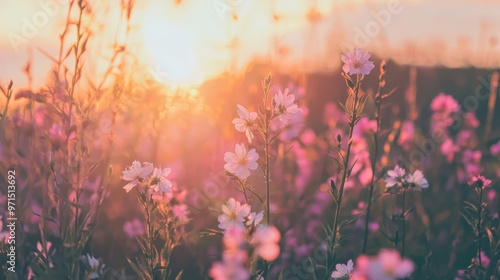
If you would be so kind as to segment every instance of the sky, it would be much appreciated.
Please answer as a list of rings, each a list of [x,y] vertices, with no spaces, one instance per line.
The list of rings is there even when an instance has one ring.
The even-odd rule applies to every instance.
[[[243,72],[250,63],[261,60],[271,62],[283,72],[314,72],[336,70],[340,65],[340,54],[355,47],[365,49],[379,57],[394,60],[399,63],[429,66],[499,68],[500,61],[500,1],[444,0],[393,0],[387,1],[323,0],[137,0],[131,20],[132,28],[127,39],[129,50],[143,63],[155,71],[165,74],[167,82],[182,85],[197,84],[228,71],[236,73]],[[68,6],[66,0],[0,0],[0,60],[0,84],[6,84],[11,78],[19,85],[27,85],[27,78],[21,73],[28,59],[32,59],[35,86],[43,84],[49,75],[51,62],[45,53],[56,56],[59,44],[58,38],[64,23]],[[90,53],[88,65],[96,69],[93,73],[98,76],[103,64],[109,56],[113,40],[123,41],[123,23],[119,25],[119,0],[90,0],[92,18],[88,21],[94,35],[89,45]]]

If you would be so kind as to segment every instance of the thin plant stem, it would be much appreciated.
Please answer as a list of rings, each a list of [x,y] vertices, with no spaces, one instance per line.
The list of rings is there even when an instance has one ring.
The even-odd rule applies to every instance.
[[[153,271],[154,267],[153,260],[153,237],[151,221],[151,215],[150,202],[152,198],[148,196],[146,201],[145,202],[146,218],[147,226],[147,230],[148,234],[147,237],[149,244],[149,256],[147,256],[148,260],[148,266],[150,271],[149,271],[152,278],[153,278]]]
[[[336,245],[337,241],[337,236],[339,216],[340,212],[345,184],[348,176],[349,166],[349,162],[352,144],[352,140],[354,129],[358,115],[357,108],[358,110],[359,94],[359,90],[361,78],[361,74],[358,74],[354,91],[354,103],[353,108],[352,115],[349,122],[350,125],[348,142],[345,159],[343,163],[343,172],[342,179],[338,195],[338,199],[336,207],[336,211],[334,220],[333,229],[332,254],[334,255]]]
[[[405,255],[405,246],[406,234],[405,209],[405,208],[406,189],[406,188],[403,189],[402,206],[402,245],[402,249],[401,254],[403,258]]]
[[[265,169],[266,185],[266,198],[267,220],[267,224],[270,225],[271,224],[270,219],[270,178],[269,157],[269,148],[268,137],[267,128],[266,126],[266,131],[265,138],[266,136],[265,142],[266,140],[265,149],[265,155],[266,165]]]
[[[482,267],[481,247],[482,247],[481,241],[482,237],[481,229],[482,209],[482,201],[483,191],[483,187],[481,187],[480,190],[479,196],[478,215],[477,229],[478,233],[477,240],[477,252],[479,264],[480,267]]]
[[[265,113],[264,126],[265,156],[265,167],[266,189],[266,220],[268,225],[271,225],[270,201],[270,165],[269,167],[270,162],[269,143],[270,145],[269,138],[269,128],[271,117],[272,110],[268,110],[268,99],[270,87],[270,81],[271,77],[267,76],[264,82],[264,107]]]
[[[380,78],[381,82],[379,84],[378,90],[375,96],[376,113],[375,118],[376,122],[376,126],[374,134],[374,154],[371,161],[372,177],[371,175],[369,194],[367,204],[367,209],[364,228],[364,237],[363,242],[362,253],[365,254],[367,249],[368,243],[368,230],[370,218],[372,202],[375,183],[376,166],[378,155],[379,143],[378,141],[380,125],[380,116],[381,98],[382,76],[382,72]]]

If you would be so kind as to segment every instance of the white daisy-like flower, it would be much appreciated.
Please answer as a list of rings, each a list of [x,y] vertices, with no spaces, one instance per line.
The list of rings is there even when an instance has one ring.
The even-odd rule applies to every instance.
[[[337,279],[348,280],[351,275],[354,267],[352,259],[351,259],[346,263],[348,264],[337,264],[336,266],[336,270],[334,271],[333,272],[331,276],[333,279]]]
[[[250,112],[245,108],[242,106],[238,104],[237,107],[237,112],[239,116],[239,118],[235,118],[232,122],[235,126],[236,130],[240,132],[245,132],[245,134],[249,142],[250,143],[251,143],[254,137],[254,135],[251,130],[252,127],[255,120],[258,116],[256,112]]]
[[[234,199],[235,198],[230,198],[226,204],[222,205],[223,214],[219,215],[218,218],[219,223],[218,227],[223,230],[231,226],[238,226],[244,228],[244,224],[245,218],[249,215],[250,211],[250,206],[246,204],[242,204]]]
[[[410,184],[414,189],[415,190],[419,191],[424,188],[428,188],[429,186],[429,184],[427,180],[424,176],[422,172],[423,171],[417,170],[412,174],[408,174],[406,177],[406,182]]]
[[[130,182],[122,188],[125,189],[127,193],[135,187],[139,182],[139,180],[145,180],[153,171],[153,166],[151,163],[145,162],[143,167],[139,161],[134,161],[131,166],[128,167],[122,172],[123,174],[120,178],[126,181]]]
[[[166,168],[162,170],[161,168],[154,168],[152,175],[152,179],[151,183],[150,188],[152,188],[155,192],[163,194],[166,193],[170,193],[172,190],[172,182],[166,178],[171,173],[171,169],[170,168]]]
[[[386,188],[398,187],[402,187],[403,184],[405,180],[405,170],[397,165],[396,165],[394,169],[395,170],[391,170],[387,171],[387,177],[385,178]]]
[[[298,114],[302,113],[302,109],[298,108],[298,106],[295,102],[295,96],[289,94],[288,87],[283,93],[280,89],[277,94],[275,94],[273,98],[274,104],[274,112],[278,119],[283,122],[286,122],[294,116]]]
[[[230,152],[226,152],[224,158],[226,162],[224,166],[225,170],[233,174],[241,179],[245,179],[251,174],[251,170],[256,170],[258,167],[257,161],[259,157],[255,149],[247,150],[244,144],[236,144],[235,149],[235,153]]]
[[[264,215],[264,211],[262,211],[259,213],[253,212],[249,214],[248,219],[248,220],[246,223],[247,226],[253,226],[251,225],[257,226],[263,219]]]

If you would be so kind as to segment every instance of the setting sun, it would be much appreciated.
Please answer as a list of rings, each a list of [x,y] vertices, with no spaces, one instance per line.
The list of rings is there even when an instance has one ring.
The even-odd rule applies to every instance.
[[[153,70],[158,80],[163,83],[177,85],[186,85],[197,84],[203,81],[203,70],[200,65],[196,65],[197,58],[195,46],[195,41],[192,34],[187,30],[168,22],[149,18],[141,27],[144,38],[142,41],[146,49],[147,61]]]

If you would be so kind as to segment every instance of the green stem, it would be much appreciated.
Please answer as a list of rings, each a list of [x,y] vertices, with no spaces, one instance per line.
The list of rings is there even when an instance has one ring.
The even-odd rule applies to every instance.
[[[148,251],[149,256],[147,256],[148,260],[149,271],[152,278],[153,279],[154,277],[153,272],[154,268],[153,259],[153,237],[151,221],[151,215],[150,202],[152,198],[148,197],[149,198],[145,201],[146,205],[145,206],[146,214],[147,230],[148,234],[147,238],[149,243],[149,253]]]
[[[269,158],[269,146],[268,139],[267,126],[266,129],[266,140],[265,138],[266,143],[265,148],[266,166],[265,170],[266,184],[266,200],[267,206],[266,204],[267,214],[267,224],[269,225],[271,224],[270,219],[270,177]]]
[[[376,117],[376,129],[374,135],[374,153],[373,158],[371,162],[372,175],[371,177],[369,194],[367,204],[367,211],[365,221],[364,234],[364,238],[362,252],[365,255],[368,244],[368,230],[370,218],[372,202],[375,182],[376,164],[378,156],[378,136],[380,125],[380,105],[381,101],[380,92],[380,87],[376,97],[376,103],[377,109],[375,119]]]
[[[405,187],[403,191],[402,206],[402,239],[403,237],[402,244],[402,250],[401,254],[403,258],[405,254],[405,248],[406,232],[405,213],[405,203],[406,193],[406,189]]]
[[[271,225],[270,202],[270,164],[269,143],[270,145],[269,136],[269,127],[271,119],[272,109],[268,110],[268,101],[270,86],[270,79],[269,75],[265,82],[264,89],[264,107],[265,113],[264,126],[265,156],[265,167],[266,189],[266,220],[268,225]]]
[[[348,176],[349,166],[349,162],[352,144],[352,138],[357,117],[358,117],[357,113],[359,97],[358,95],[359,91],[361,77],[358,73],[356,84],[354,92],[354,102],[352,115],[349,122],[350,126],[348,142],[345,159],[343,165],[344,165],[342,179],[338,196],[338,202],[337,200],[336,210],[333,227],[332,255],[334,256],[337,239],[338,224],[341,206],[345,184]]]
[[[477,229],[478,233],[477,242],[477,253],[479,262],[479,266],[482,267],[481,247],[482,247],[481,241],[482,237],[481,229],[482,209],[482,200],[483,192],[483,188],[482,186],[480,192],[479,196],[478,215]],[[481,280],[482,278],[482,272],[481,274]],[[480,269],[479,272],[481,271]]]

